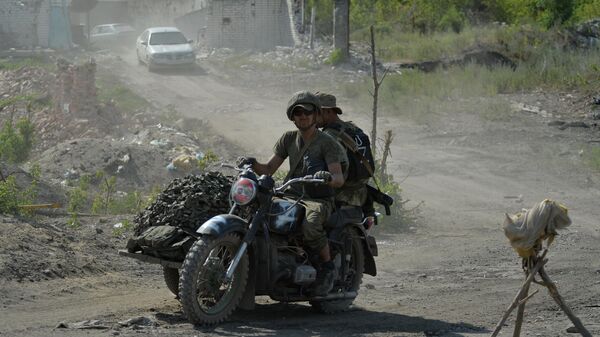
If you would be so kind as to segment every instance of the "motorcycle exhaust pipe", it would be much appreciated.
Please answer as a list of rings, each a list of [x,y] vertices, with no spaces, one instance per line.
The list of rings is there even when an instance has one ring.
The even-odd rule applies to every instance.
[[[354,299],[357,297],[358,293],[355,291],[349,291],[351,292],[333,293],[329,294],[325,296],[320,296],[312,297],[311,300],[318,301],[335,300]]]

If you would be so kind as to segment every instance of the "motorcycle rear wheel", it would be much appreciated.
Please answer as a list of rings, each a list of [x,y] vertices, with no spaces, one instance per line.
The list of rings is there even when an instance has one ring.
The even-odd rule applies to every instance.
[[[358,291],[362,282],[364,267],[364,248],[361,239],[357,234],[353,233],[352,234],[348,233],[348,235],[352,235],[352,246],[351,259],[349,267],[353,271],[346,283],[348,285],[341,289],[338,287],[334,287],[333,291],[359,292]],[[316,301],[310,301],[311,306],[315,309],[323,313],[331,314],[348,310],[354,299],[344,299],[342,300]]]
[[[219,323],[227,318],[237,307],[243,295],[247,283],[249,266],[248,254],[244,254],[237,267],[232,279],[229,283],[224,283],[224,276],[236,253],[241,244],[241,238],[237,234],[231,233],[219,238],[207,237],[200,238],[192,247],[187,254],[182,267],[179,283],[179,295],[183,310],[189,321],[195,324],[208,325]]]

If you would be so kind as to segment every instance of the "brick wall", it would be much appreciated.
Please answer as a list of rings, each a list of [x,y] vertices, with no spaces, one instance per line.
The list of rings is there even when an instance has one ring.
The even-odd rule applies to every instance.
[[[0,0],[0,50],[13,47],[24,47],[28,48],[37,46],[48,47],[48,41],[50,18],[50,11],[49,0],[23,0],[19,1],[11,0]]]

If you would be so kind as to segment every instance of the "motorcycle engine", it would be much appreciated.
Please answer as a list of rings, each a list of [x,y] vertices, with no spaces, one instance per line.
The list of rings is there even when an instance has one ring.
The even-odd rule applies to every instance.
[[[307,260],[297,254],[293,254],[289,251],[280,251],[278,258],[278,270],[287,270],[287,279],[297,285],[307,285],[313,283],[316,279],[317,272],[315,268],[307,263]]]

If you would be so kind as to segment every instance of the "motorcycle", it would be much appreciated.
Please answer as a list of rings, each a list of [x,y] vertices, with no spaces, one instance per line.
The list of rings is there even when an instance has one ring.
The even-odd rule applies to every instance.
[[[333,262],[337,271],[333,289],[326,296],[317,296],[313,290],[317,278],[318,258],[310,253],[303,247],[300,227],[304,219],[305,210],[300,203],[303,197],[289,198],[285,192],[288,187],[297,184],[324,184],[324,180],[308,176],[291,179],[276,189],[273,177],[265,175],[258,176],[248,164],[239,168],[231,166],[239,171],[237,179],[232,186],[230,196],[233,204],[229,213],[215,216],[204,223],[193,233],[188,233],[196,238],[181,265],[168,261],[157,261],[145,256],[146,262],[163,263],[167,285],[178,296],[188,320],[194,324],[211,325],[227,319],[238,308],[249,310],[254,308],[255,296],[267,295],[274,300],[282,302],[307,301],[320,312],[331,313],[347,310],[358,294],[363,274],[375,276],[377,271],[374,259],[377,254],[377,247],[374,237],[369,234],[369,223],[373,218],[364,218],[360,207],[339,206],[325,224]],[[235,214],[249,214],[245,218]],[[140,258],[129,253],[124,255]]]

